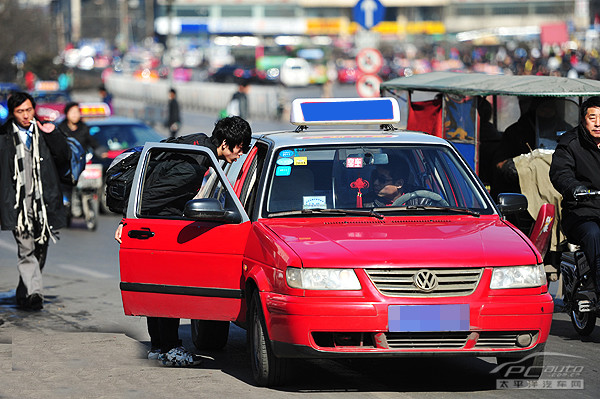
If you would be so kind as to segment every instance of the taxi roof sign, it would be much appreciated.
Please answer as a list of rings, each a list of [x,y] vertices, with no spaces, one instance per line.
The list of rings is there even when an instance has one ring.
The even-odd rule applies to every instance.
[[[96,118],[107,117],[111,115],[111,111],[109,105],[103,102],[90,102],[86,103],[80,103],[79,106],[82,118]]]
[[[292,102],[290,118],[291,123],[298,126],[321,125],[345,125],[368,124],[391,124],[400,122],[400,112],[398,103],[396,98],[386,97],[384,98],[329,98],[297,99]]]

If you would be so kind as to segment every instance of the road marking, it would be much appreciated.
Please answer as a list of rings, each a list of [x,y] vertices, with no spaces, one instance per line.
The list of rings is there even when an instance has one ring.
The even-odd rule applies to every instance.
[[[109,274],[104,273],[91,270],[74,265],[66,264],[59,264],[58,267],[78,273],[92,277],[97,278],[101,278],[105,279],[107,278],[111,278],[113,277]]]

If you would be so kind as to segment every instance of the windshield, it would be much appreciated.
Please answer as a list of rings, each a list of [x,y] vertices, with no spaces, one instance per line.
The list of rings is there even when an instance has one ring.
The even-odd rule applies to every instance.
[[[136,146],[144,145],[147,142],[158,142],[164,138],[152,129],[144,125],[136,124],[119,124],[117,125],[99,125],[90,127],[90,134],[93,135],[100,145],[112,151],[124,150]]]
[[[452,150],[442,146],[340,146],[293,148],[280,150],[276,155],[276,161],[269,172],[269,187],[266,206],[267,213],[275,217],[279,213],[299,211],[305,213],[323,214],[323,212],[309,212],[309,210],[328,209],[354,210],[359,209],[376,209],[380,212],[442,212],[457,208],[474,211],[480,214],[490,214],[494,212],[480,184],[475,180]]]

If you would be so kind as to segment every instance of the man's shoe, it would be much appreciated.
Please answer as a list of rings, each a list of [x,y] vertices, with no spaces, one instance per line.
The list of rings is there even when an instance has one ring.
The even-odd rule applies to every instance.
[[[161,353],[160,349],[158,349],[154,348],[149,351],[148,352],[147,356],[148,360],[157,360],[159,357]]]
[[[170,350],[166,353],[161,353],[158,358],[158,359],[163,365],[173,367],[191,367],[200,365],[202,361],[201,357],[197,355],[187,351],[184,347],[178,347]]]
[[[35,293],[27,297],[26,303],[26,307],[28,310],[37,311],[43,309],[43,297],[39,293]]]

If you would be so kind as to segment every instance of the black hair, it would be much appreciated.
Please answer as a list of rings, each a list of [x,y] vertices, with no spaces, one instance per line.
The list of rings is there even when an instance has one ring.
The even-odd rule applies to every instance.
[[[176,93],[175,89],[172,88],[168,91],[171,91],[169,92],[175,95],[176,95]]]
[[[243,152],[247,153],[250,147],[252,131],[248,122],[239,116],[232,116],[221,119],[217,122],[212,133],[213,144],[220,145],[224,140],[226,144],[232,152],[236,146],[241,145]]]
[[[582,103],[580,111],[581,120],[584,120],[587,114],[588,109],[591,108],[596,108],[594,107],[600,108],[600,96],[593,96],[591,97],[590,97]]]
[[[25,92],[15,92],[8,98],[7,103],[9,114],[12,115],[14,111],[14,109],[24,103],[25,101],[30,100],[30,101],[34,110],[36,105],[35,101],[31,95]]]
[[[477,105],[477,110],[479,114],[481,120],[487,121],[488,123],[491,118],[493,113],[493,109],[492,106],[488,100],[484,97],[479,97]]]
[[[71,108],[74,107],[79,107],[79,103],[75,102],[69,102],[65,105],[63,113],[66,115]]]
[[[379,177],[378,168],[389,170],[391,178],[395,181],[401,180],[407,183],[409,176],[410,169],[409,168],[408,162],[404,159],[396,155],[388,155],[388,163],[379,165],[374,171],[372,178],[374,180]]]

